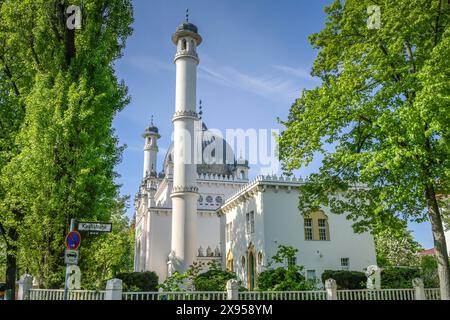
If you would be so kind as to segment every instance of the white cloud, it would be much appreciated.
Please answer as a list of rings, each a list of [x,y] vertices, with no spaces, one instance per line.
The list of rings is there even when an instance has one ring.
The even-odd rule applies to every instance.
[[[288,75],[299,78],[311,81],[318,81],[317,79],[313,78],[307,70],[301,67],[295,68],[289,66],[281,65],[273,65],[272,67],[278,70],[283,72]]]
[[[285,76],[280,76],[277,74],[264,74],[260,76],[257,76],[241,72],[230,66],[211,67],[207,65],[199,65],[199,77],[203,78],[209,81],[215,82],[228,87],[246,91],[268,98],[273,98],[277,100],[281,99],[291,101],[299,95],[300,89],[300,85]]]

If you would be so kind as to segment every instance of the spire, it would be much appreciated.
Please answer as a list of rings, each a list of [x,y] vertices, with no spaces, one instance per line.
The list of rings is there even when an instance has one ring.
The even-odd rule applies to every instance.
[[[189,22],[189,10],[187,7],[186,12],[186,22]]]
[[[154,116],[152,114],[151,116],[151,122],[150,124],[153,128],[154,125],[153,120]]]
[[[202,113],[203,115],[202,107],[203,109],[202,105],[202,101],[200,98],[199,103],[199,114],[198,112],[199,116],[199,119],[202,119]]]

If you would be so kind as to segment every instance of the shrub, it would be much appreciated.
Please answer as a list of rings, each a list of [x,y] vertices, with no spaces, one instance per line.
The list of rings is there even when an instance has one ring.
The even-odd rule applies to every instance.
[[[439,287],[439,281],[437,267],[437,262],[435,257],[433,256],[423,256],[420,261],[421,278],[423,279],[424,285],[425,287],[430,288],[435,288]]]
[[[364,272],[343,270],[325,270],[322,274],[322,281],[324,284],[326,280],[330,278],[335,279],[338,289],[362,289],[366,288],[367,277]]]
[[[302,268],[296,267],[290,267],[286,268],[282,267],[278,267],[274,269],[269,269],[262,272],[258,275],[258,281],[257,285],[259,290],[264,291],[294,291],[313,290],[315,286],[314,282],[305,280],[305,277],[301,273]]]
[[[420,277],[420,272],[419,268],[407,267],[386,267],[381,270],[381,288],[412,288],[412,279]]]
[[[211,261],[209,264],[209,270],[203,273],[197,275],[193,280],[195,290],[200,291],[226,291],[226,282],[232,279],[236,279],[236,275],[232,272],[227,271],[222,269],[220,263],[216,261]]]
[[[158,277],[156,273],[148,271],[146,272],[137,272],[121,273],[116,275],[116,278],[123,280],[123,290],[129,292],[136,292],[140,291],[144,292],[157,291],[158,281]]]

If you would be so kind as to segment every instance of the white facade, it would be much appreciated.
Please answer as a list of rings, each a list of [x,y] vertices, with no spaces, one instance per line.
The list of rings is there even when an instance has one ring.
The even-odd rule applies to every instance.
[[[327,208],[323,209],[329,229],[326,240],[305,240],[304,221],[297,208],[299,181],[268,177],[259,178],[252,182],[248,181],[249,170],[248,161],[236,158],[230,146],[220,137],[210,132],[198,116],[196,108],[196,69],[199,62],[196,49],[202,40],[193,24],[186,22],[179,25],[172,39],[177,48],[175,58],[176,68],[175,113],[172,119],[174,126],[174,143],[168,148],[161,172],[157,174],[158,128],[152,124],[144,131],[144,176],[135,199],[136,237],[135,260],[135,271],[156,271],[161,283],[174,271],[183,271],[195,261],[207,262],[211,260],[220,260],[224,268],[229,266],[232,257],[232,268],[243,282],[249,285],[257,282],[257,274],[265,269],[269,260],[276,252],[279,245],[287,245],[299,249],[297,263],[304,266],[306,271],[319,277],[325,269],[341,269],[342,259],[347,259],[348,269],[361,271],[369,265],[375,264],[375,252],[373,239],[370,234],[355,234],[345,216],[332,215]],[[205,161],[205,151],[210,152],[207,156],[208,161],[192,162],[200,159],[193,157],[199,150]],[[199,145],[193,142],[196,136],[201,137]]]
[[[268,176],[258,178],[228,200],[219,210],[225,230],[222,234],[222,249],[224,253],[223,263],[227,266],[227,261],[232,259],[233,269],[244,283],[249,284],[250,252],[255,262],[254,267],[257,274],[263,271],[272,257],[276,254],[279,245],[291,246],[299,250],[296,259],[296,264],[304,266],[305,276],[315,275],[319,280],[324,270],[339,270],[344,269],[362,271],[368,266],[376,263],[376,258],[373,238],[370,233],[356,234],[352,230],[351,222],[347,221],[345,215],[336,215],[331,213],[328,208],[321,208],[328,221],[328,236],[326,240],[306,240],[305,233],[304,217],[299,213],[298,206],[299,193],[298,186],[304,182],[288,179]],[[249,224],[246,218],[248,213],[254,213],[254,225]],[[227,225],[231,226],[230,236],[226,237]]]

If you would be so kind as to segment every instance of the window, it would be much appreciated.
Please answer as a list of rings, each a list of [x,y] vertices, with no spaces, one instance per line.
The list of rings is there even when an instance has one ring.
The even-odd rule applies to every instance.
[[[246,214],[246,228],[247,234],[255,233],[254,232],[254,211],[252,211]]]
[[[203,196],[200,195],[198,199],[198,201],[201,205],[203,202]]]
[[[341,266],[343,270],[348,270],[349,268],[349,258],[341,258]]]
[[[215,200],[217,205],[218,203],[219,205],[222,204],[223,200],[221,196],[216,196]]]
[[[212,204],[213,200],[212,196],[208,195],[206,198],[206,202]]]
[[[287,260],[288,266],[295,266],[297,261],[296,257],[289,257]]]
[[[305,236],[305,240],[313,240],[312,222],[312,219],[308,218],[305,218],[304,221]]]
[[[232,237],[232,222],[231,222],[226,225],[226,240],[227,242],[231,241]]]
[[[187,44],[186,40],[184,38],[182,41],[182,50],[186,50]]]
[[[318,226],[319,236],[319,240],[329,240],[327,239],[326,224],[326,220],[324,219],[318,219]]]
[[[316,271],[314,270],[307,270],[306,279],[309,280],[315,280],[316,278]]]
[[[304,219],[304,226],[305,240],[313,240],[326,241],[330,240],[329,229],[328,218],[323,211],[319,211],[308,214]]]

